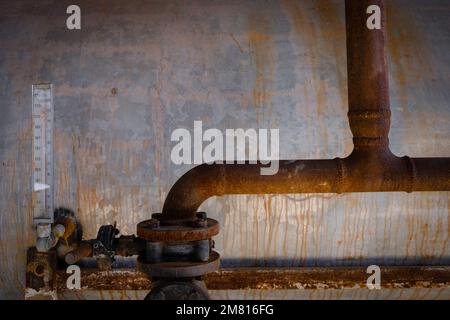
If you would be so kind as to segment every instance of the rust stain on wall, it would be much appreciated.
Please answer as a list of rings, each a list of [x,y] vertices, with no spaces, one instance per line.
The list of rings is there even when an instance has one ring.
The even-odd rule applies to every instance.
[[[337,80],[337,87],[340,93],[339,97],[340,101],[336,103],[333,107],[339,107],[340,112],[347,112],[347,94],[346,96],[347,89],[346,64],[341,62],[346,61],[346,55],[345,46],[340,45],[340,43],[345,43],[345,33],[344,22],[341,15],[342,11],[342,7],[338,6],[335,2],[326,0],[315,1],[315,12],[319,20],[318,21],[321,26],[318,30],[319,30],[321,34],[319,38],[322,44],[326,49],[325,51],[330,53],[335,59],[334,64],[333,65]]]
[[[20,271],[25,270],[16,266],[25,266],[26,262],[26,256],[17,253],[33,243],[34,237],[32,232],[30,232],[32,223],[32,209],[31,186],[31,167],[23,164],[31,162],[27,158],[30,153],[28,151],[31,147],[31,121],[27,120],[23,122],[15,142],[15,147],[7,152],[0,155],[0,254],[0,288],[6,292],[6,296],[14,296],[18,289],[24,288],[24,278]]]
[[[272,40],[269,32],[267,18],[260,15],[251,15],[249,18],[248,44],[249,48],[248,50],[250,61],[254,66],[255,70],[255,76],[252,95],[253,95],[253,104],[256,110],[257,122],[263,116],[270,120],[271,117],[272,103],[271,99],[273,95],[273,90],[271,84],[273,80],[274,64],[273,46],[271,42]]]
[[[345,53],[345,32],[344,22],[339,18],[336,4],[330,1],[314,1],[305,3],[292,0],[283,0],[282,4],[285,12],[292,22],[294,37],[298,39],[302,46],[309,48],[304,54],[307,64],[305,68],[305,83],[302,88],[302,94],[313,104],[311,107],[317,114],[315,121],[317,123],[320,140],[315,143],[328,152],[335,148],[329,136],[329,129],[324,117],[331,116],[336,112],[346,112],[347,107],[346,90],[346,76]],[[327,95],[329,90],[335,90],[337,100],[329,101]],[[333,84],[330,79],[331,72],[336,75],[337,83]],[[314,157],[318,158],[325,153],[318,148]],[[345,153],[351,151],[351,145],[347,143]],[[331,108],[331,104],[341,106],[337,108]]]
[[[164,90],[163,75],[165,66],[163,61],[160,61],[158,68],[157,79],[156,86],[151,89],[152,94],[152,100],[150,106],[153,120],[154,124],[153,126],[154,136],[155,142],[153,151],[155,155],[154,163],[154,167],[155,173],[157,177],[157,184],[158,186],[159,202],[162,207],[164,200],[164,195],[162,189],[161,181],[162,177],[162,170],[161,163],[165,160],[163,159],[164,153],[165,144],[164,129],[165,125],[164,121],[164,101],[161,96],[163,88]]]
[[[407,8],[404,10],[400,10],[392,3],[388,1],[386,10],[388,15],[387,26],[387,40],[390,58],[392,63],[390,66],[391,73],[394,80],[390,87],[396,90],[398,95],[394,102],[398,102],[398,108],[393,111],[393,120],[405,123],[414,124],[400,133],[406,139],[411,151],[402,149],[401,151],[410,154],[421,154],[423,151],[423,144],[419,139],[422,137],[429,137],[433,136],[430,129],[435,121],[434,116],[429,114],[425,105],[418,109],[414,104],[421,100],[417,97],[417,90],[426,90],[423,85],[428,85],[433,83],[437,83],[437,76],[432,64],[435,58],[430,51],[430,46],[429,42],[423,34],[421,26],[416,23],[416,16]],[[417,122],[416,119],[423,119]],[[415,112],[415,116],[411,115]],[[420,114],[419,118],[416,114]]]

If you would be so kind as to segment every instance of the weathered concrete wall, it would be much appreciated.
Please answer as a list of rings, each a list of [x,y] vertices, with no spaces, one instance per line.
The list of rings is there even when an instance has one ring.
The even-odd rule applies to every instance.
[[[194,120],[202,120],[205,127],[230,128],[280,128],[282,158],[329,158],[348,154],[352,147],[347,118],[345,39],[343,1],[155,1],[81,0],[75,1],[82,9],[82,31],[70,31],[65,28],[66,7],[74,1],[2,1],[0,5],[0,298],[23,298],[25,251],[34,239],[31,229],[31,84],[45,82],[54,83],[55,123],[56,205],[73,209],[82,220],[86,237],[93,237],[100,225],[116,220],[123,233],[134,233],[137,222],[160,210],[169,188],[190,166],[174,166],[170,161],[170,133],[177,127],[192,128]],[[210,199],[201,207],[223,225],[216,242],[226,265],[342,265],[375,262],[387,264],[444,264],[450,262],[450,198],[448,192],[406,194],[394,193],[333,195],[233,196]],[[424,156],[450,156],[450,6],[447,1],[392,1],[388,2],[390,75],[393,119],[390,137],[392,148],[397,155]]]

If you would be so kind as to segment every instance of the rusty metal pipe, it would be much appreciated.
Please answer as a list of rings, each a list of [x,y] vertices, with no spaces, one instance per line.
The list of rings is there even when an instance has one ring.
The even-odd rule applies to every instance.
[[[385,15],[384,0],[346,0],[345,8],[346,14],[347,56],[348,94],[348,115],[350,127],[352,132],[355,151],[372,147],[376,148],[375,153],[388,152],[388,137],[390,125],[390,112],[388,76],[385,46]],[[367,9],[371,5],[377,5],[381,10],[381,29],[370,30],[366,27]]]
[[[346,159],[312,160],[288,160],[280,161],[278,174],[270,176],[260,175],[261,164],[226,164],[202,165],[192,169],[180,178],[171,189],[164,204],[161,220],[167,224],[175,224],[181,221],[194,219],[198,208],[207,198],[229,194],[271,194],[294,193],[322,193],[404,191],[450,191],[450,158],[421,158],[397,157],[389,149],[390,109],[388,87],[388,77],[385,46],[385,9],[383,0],[346,0],[346,21],[349,107],[348,116],[354,144],[354,151]],[[380,30],[370,30],[366,27],[367,11],[368,5],[378,5],[381,10],[382,23]]]
[[[271,176],[260,176],[260,164],[215,164],[211,165],[203,164],[192,169],[182,176],[171,189],[164,204],[161,220],[168,224],[176,223],[180,221],[194,219],[198,208],[204,201],[213,196],[247,194],[332,193],[354,192],[433,191],[450,191],[450,158],[440,158],[376,157],[352,153],[348,158],[328,160],[281,160],[278,174]]]
[[[265,176],[260,174],[261,164],[203,164],[192,169],[182,176],[171,189],[164,204],[161,220],[167,223],[171,222],[175,223],[179,220],[193,219],[198,208],[208,197],[230,194],[261,194],[300,193],[311,192],[322,193],[335,192],[339,184],[339,173],[336,160],[286,160],[280,161],[278,174]]]
[[[74,264],[78,262],[83,258],[88,257],[92,255],[92,247],[90,243],[84,242],[79,246],[72,251],[66,254],[65,257],[65,262],[70,265],[70,264]]]

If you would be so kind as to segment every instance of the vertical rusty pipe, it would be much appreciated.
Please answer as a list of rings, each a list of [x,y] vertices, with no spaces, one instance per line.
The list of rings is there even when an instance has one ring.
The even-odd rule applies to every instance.
[[[367,148],[375,147],[379,151],[386,151],[388,147],[388,137],[390,125],[390,110],[387,62],[385,49],[386,33],[385,8],[383,0],[345,0],[346,16],[347,56],[348,88],[348,98],[349,108],[348,115],[350,127],[353,134],[353,140],[356,151]],[[377,5],[381,10],[381,29],[369,29],[366,24],[368,17],[367,8],[371,5]]]
[[[366,188],[370,190],[381,190],[387,181],[391,181],[397,190],[404,190],[411,176],[410,167],[406,165],[407,161],[395,156],[389,149],[390,109],[387,60],[386,55],[386,21],[384,0],[345,0],[347,59],[348,89],[348,115],[349,123],[353,136],[354,149],[350,156],[343,161],[344,170],[348,173],[341,188],[342,192],[349,192]],[[377,15],[381,22],[379,28],[369,28],[367,23],[370,15]]]

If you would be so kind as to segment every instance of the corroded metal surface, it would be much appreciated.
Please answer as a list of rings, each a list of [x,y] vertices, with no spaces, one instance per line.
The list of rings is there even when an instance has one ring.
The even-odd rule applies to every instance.
[[[146,249],[137,258],[138,271],[143,272],[153,280],[157,278],[160,283],[154,285],[146,300],[159,299],[165,299],[171,297],[181,300],[185,299],[193,292],[192,299],[207,298],[208,294],[203,282],[198,287],[196,278],[219,269],[220,263],[220,255],[212,250],[214,243],[211,238],[219,233],[219,225],[216,220],[208,218],[206,212],[197,212],[194,220],[168,225],[161,221],[161,213],[152,214],[152,219],[140,222],[137,226],[137,234],[139,238],[146,242]]]
[[[365,288],[368,275],[365,268],[359,267],[316,267],[311,268],[226,268],[204,276],[207,287],[212,290],[232,290],[255,289],[280,290],[287,289],[291,290],[340,289],[347,289],[356,287]],[[446,266],[426,267],[381,267],[382,288],[446,288],[450,286],[450,267]],[[102,272],[83,268],[81,281],[85,290],[148,290],[151,286],[151,282],[145,274],[131,269]],[[59,270],[57,274],[57,291],[66,291],[67,274]]]
[[[359,146],[348,158],[329,160],[284,160],[279,162],[280,167],[278,173],[272,176],[260,176],[261,165],[249,164],[243,165],[233,164],[229,165],[225,164],[202,165],[192,169],[177,181],[170,191],[164,204],[162,220],[169,221],[187,221],[195,219],[195,214],[202,203],[211,197],[216,196],[245,194],[316,193],[371,192],[402,191],[406,192],[419,191],[445,191],[450,190],[450,158],[411,158],[407,157],[399,158],[392,154],[389,149],[376,149]]]
[[[208,261],[203,262],[189,261],[173,261],[175,262],[166,261],[158,263],[146,263],[142,257],[138,257],[138,270],[146,274],[151,277],[166,278],[178,278],[197,277],[218,270],[220,265],[220,257],[218,253],[214,251],[211,251]]]
[[[160,226],[157,228],[152,227],[151,220],[145,220],[137,224],[137,235],[142,239],[154,241],[193,241],[211,238],[219,233],[219,225],[217,221],[209,218],[205,220],[206,225],[199,227],[190,222],[174,226]]]
[[[348,299],[352,298],[359,299],[399,299],[447,299],[450,295],[450,271],[449,266],[443,267],[387,267],[381,268],[382,290],[368,290],[366,286],[367,274],[365,268],[290,268],[286,269],[266,268],[224,269],[209,274],[203,277],[213,299],[280,299],[284,298],[301,299]],[[82,290],[71,291],[66,289],[65,285],[67,274],[60,272],[57,276],[57,291],[59,299],[143,299],[151,287],[151,282],[144,274],[130,270],[107,272],[99,272],[92,270],[83,270],[81,281],[83,285]]]
[[[83,32],[64,30],[67,9],[62,1],[40,0],[39,5],[17,0],[0,3],[0,265],[0,298],[24,298],[26,249],[35,242],[31,227],[31,153],[30,88],[33,83],[47,81],[55,84],[55,205],[71,208],[81,220],[85,238],[95,238],[99,226],[117,220],[123,234],[134,234],[137,222],[150,218],[149,212],[159,212],[169,189],[190,167],[170,164],[170,132],[179,127],[191,128],[194,120],[203,120],[205,126],[219,128],[280,128],[280,154],[287,159],[329,159],[348,156],[352,149],[352,138],[347,119],[347,87],[344,10],[343,1],[324,0],[246,1],[126,1],[77,1],[83,12]],[[223,266],[298,266],[388,264],[449,264],[450,192],[427,193],[407,193],[223,196],[209,199],[201,207],[222,225],[215,245],[221,253]],[[388,0],[387,41],[391,103],[390,147],[397,156],[446,157],[450,148],[450,77],[448,55],[450,50],[449,5],[437,0]],[[313,297],[384,297],[443,297],[446,292],[403,289],[390,292],[307,292]],[[250,291],[229,292],[230,297],[265,298],[272,292]],[[279,299],[300,293],[290,291],[276,294]],[[119,298],[134,293],[118,291],[110,295]]]
[[[92,254],[92,245],[86,242],[81,244],[76,248],[70,252],[65,255],[64,259],[67,264],[74,264],[81,260],[82,258],[86,257],[90,257]]]
[[[333,289],[366,288],[366,284],[368,275],[365,268],[357,268],[359,267],[347,268],[306,268],[298,269],[294,268],[278,269],[259,269],[255,268],[237,269],[230,269],[210,274],[205,278],[209,289],[216,290],[264,289],[290,289],[294,290],[303,289]],[[385,268],[381,267],[382,288],[411,288],[415,287],[422,288],[446,288],[450,286],[450,273],[448,267],[391,267]]]
[[[26,279],[26,287],[37,291],[42,290],[51,290],[55,287],[55,276],[57,264],[56,251],[44,252],[39,252],[34,248],[30,248],[27,252]]]

